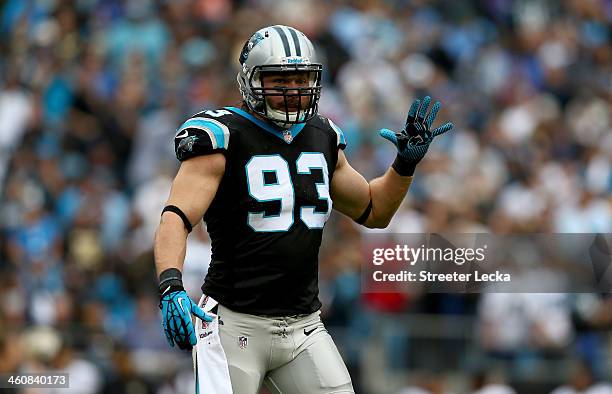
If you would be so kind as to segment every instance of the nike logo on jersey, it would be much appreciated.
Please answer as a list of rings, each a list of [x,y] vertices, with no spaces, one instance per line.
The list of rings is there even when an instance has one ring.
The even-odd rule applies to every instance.
[[[176,134],[175,139],[177,139],[185,137],[189,134],[188,133],[187,129],[185,129],[180,132]]]
[[[313,330],[308,331],[305,329],[304,328],[304,333],[307,337],[308,336],[316,330],[316,327],[312,329]]]

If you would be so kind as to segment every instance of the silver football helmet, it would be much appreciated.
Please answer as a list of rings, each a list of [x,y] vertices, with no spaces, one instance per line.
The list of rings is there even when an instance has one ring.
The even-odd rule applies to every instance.
[[[306,122],[317,114],[321,88],[322,64],[317,63],[314,48],[310,40],[301,32],[291,27],[280,25],[276,25],[263,28],[254,33],[245,44],[241,52],[239,61],[241,66],[237,79],[242,98],[250,110],[283,128],[287,128],[294,124]],[[269,87],[263,86],[262,74],[268,73],[291,72],[302,71],[308,72],[308,87]],[[284,97],[284,109],[272,108],[269,104],[267,98],[272,96]],[[290,111],[288,102],[290,98],[297,98],[298,106],[297,111]],[[301,101],[304,97],[308,98],[307,105],[303,106]]]

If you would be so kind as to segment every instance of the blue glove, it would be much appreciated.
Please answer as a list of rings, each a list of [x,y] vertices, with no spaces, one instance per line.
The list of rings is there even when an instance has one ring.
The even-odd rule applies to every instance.
[[[209,316],[194,302],[190,298],[185,291],[182,285],[173,285],[168,287],[162,292],[159,306],[162,312],[162,322],[165,335],[168,342],[171,347],[176,343],[180,349],[186,350],[190,350],[196,345],[197,341],[195,330],[191,315],[193,314],[205,322],[211,322],[213,319]]]
[[[396,147],[398,151],[398,155],[392,167],[402,176],[412,176],[416,166],[425,155],[433,138],[446,132],[452,129],[454,126],[450,121],[434,130],[430,130],[441,105],[437,100],[426,117],[431,100],[431,96],[426,96],[422,102],[418,99],[414,101],[410,108],[404,129],[400,132],[395,132],[388,129],[381,129],[379,133],[382,137],[392,142]]]

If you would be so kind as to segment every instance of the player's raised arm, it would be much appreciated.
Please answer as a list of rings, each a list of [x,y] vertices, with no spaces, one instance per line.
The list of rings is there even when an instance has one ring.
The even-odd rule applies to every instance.
[[[206,321],[211,320],[189,297],[183,288],[181,273],[186,251],[186,239],[192,227],[200,221],[215,196],[225,168],[225,157],[220,153],[198,156],[182,162],[179,170],[173,182],[169,198],[161,218],[160,224],[156,232],[154,247],[155,262],[160,281],[160,306],[162,310],[163,327],[168,343],[173,347],[175,343],[182,349],[189,349],[196,344],[195,332],[191,318],[192,313]]]
[[[334,202],[334,208],[352,218],[359,223],[371,228],[383,228],[387,226],[407,193],[416,166],[425,155],[434,137],[452,129],[453,124],[449,122],[433,130],[431,127],[440,108],[440,102],[435,102],[428,115],[427,111],[431,101],[431,97],[427,96],[421,101],[416,99],[410,108],[404,129],[398,133],[387,129],[380,130],[380,135],[394,144],[398,151],[397,157],[392,165],[383,176],[375,179],[368,183],[358,172],[351,167],[343,153],[339,152],[338,162],[331,185],[331,195]]]

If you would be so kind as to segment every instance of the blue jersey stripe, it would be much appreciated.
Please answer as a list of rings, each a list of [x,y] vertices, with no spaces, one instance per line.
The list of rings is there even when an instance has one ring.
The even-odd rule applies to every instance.
[[[270,124],[237,107],[224,107],[227,109],[249,120],[265,130],[284,140],[283,132]],[[304,123],[298,123],[289,128],[291,132],[292,137],[295,138],[302,130],[306,124]]]
[[[199,128],[205,128],[209,130],[213,133],[218,148],[227,148],[226,143],[224,132],[218,125],[212,122],[205,119],[192,118],[188,120],[180,127],[179,131],[188,128],[192,127]]]

